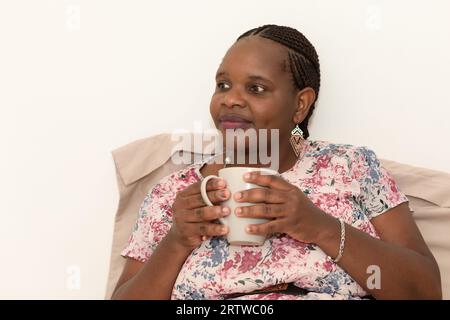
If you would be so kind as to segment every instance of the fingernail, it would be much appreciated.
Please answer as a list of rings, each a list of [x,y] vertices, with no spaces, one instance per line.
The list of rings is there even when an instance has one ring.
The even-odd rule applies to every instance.
[[[222,207],[222,212],[223,216],[228,216],[230,212],[230,209],[227,207]]]
[[[249,180],[251,176],[250,173],[245,173],[244,175],[244,179],[247,180]]]
[[[246,227],[246,232],[248,233],[252,233],[252,231],[253,229],[249,226]]]
[[[227,232],[227,227],[226,226],[222,226],[220,232],[222,234],[226,234]]]
[[[242,193],[241,192],[237,192],[236,194],[235,192],[235,199],[238,200],[242,198]]]
[[[242,209],[239,207],[235,209],[235,213],[238,217],[242,212]]]
[[[220,193],[220,197],[224,199],[228,198],[227,197],[227,190],[222,190]]]

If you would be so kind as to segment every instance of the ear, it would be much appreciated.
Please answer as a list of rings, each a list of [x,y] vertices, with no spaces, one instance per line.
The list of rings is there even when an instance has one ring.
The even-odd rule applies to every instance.
[[[294,114],[293,119],[294,123],[301,123],[306,117],[309,111],[311,106],[314,102],[316,99],[316,95],[314,90],[310,87],[306,87],[300,91],[296,94],[296,103],[297,107]]]

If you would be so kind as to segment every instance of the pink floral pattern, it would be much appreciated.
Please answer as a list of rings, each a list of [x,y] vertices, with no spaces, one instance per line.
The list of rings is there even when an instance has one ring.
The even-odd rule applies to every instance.
[[[183,265],[173,288],[172,299],[223,299],[225,295],[233,293],[247,293],[280,283],[293,283],[299,287],[307,289],[309,293],[304,295],[287,295],[278,293],[248,294],[237,299],[359,299],[367,295],[361,286],[336,264],[330,261],[322,250],[316,245],[299,242],[286,235],[268,238],[262,246],[230,246],[224,237],[216,237],[204,242],[192,252]],[[374,152],[366,147],[359,147],[346,144],[335,144],[318,140],[307,140],[304,156],[289,170],[280,174],[284,179],[301,189],[314,204],[330,215],[343,218],[345,222],[369,234],[374,237],[378,236],[370,220],[392,208],[409,200],[400,190],[390,174],[381,166]],[[121,255],[144,262],[148,260],[152,253],[171,227],[172,215],[171,207],[177,192],[202,179],[199,169],[208,159],[186,167],[163,178],[146,196],[140,208],[139,216],[127,246]]]

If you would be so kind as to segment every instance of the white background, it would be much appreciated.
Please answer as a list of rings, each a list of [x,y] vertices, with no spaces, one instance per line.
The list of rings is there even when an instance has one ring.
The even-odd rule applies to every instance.
[[[268,23],[293,26],[303,32],[316,47],[321,60],[322,84],[319,101],[310,130],[311,138],[369,146],[376,151],[379,157],[450,172],[449,126],[450,102],[448,91],[450,44],[450,1],[378,1],[374,0],[320,1],[279,0],[275,1],[199,1],[27,0],[0,0],[0,108],[1,170],[0,234],[1,252],[0,277],[0,298],[73,298],[102,299],[105,291],[114,216],[118,198],[114,169],[110,151],[133,140],[182,128],[193,131],[193,121],[201,121],[205,128],[210,127],[209,102],[214,86],[214,74],[224,53],[239,35],[248,29]]]

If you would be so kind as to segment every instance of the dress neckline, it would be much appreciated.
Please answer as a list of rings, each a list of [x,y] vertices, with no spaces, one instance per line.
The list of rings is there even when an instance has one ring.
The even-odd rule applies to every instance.
[[[311,144],[311,140],[305,140],[304,148],[302,150],[300,155],[295,163],[292,167],[278,175],[283,176],[290,173],[290,172],[295,171],[304,158]],[[200,171],[203,166],[209,161],[214,158],[224,153],[220,151],[220,153],[207,156],[206,159],[202,159],[202,160],[198,162],[193,164],[194,168],[194,170],[199,179],[202,181],[204,178]]]

